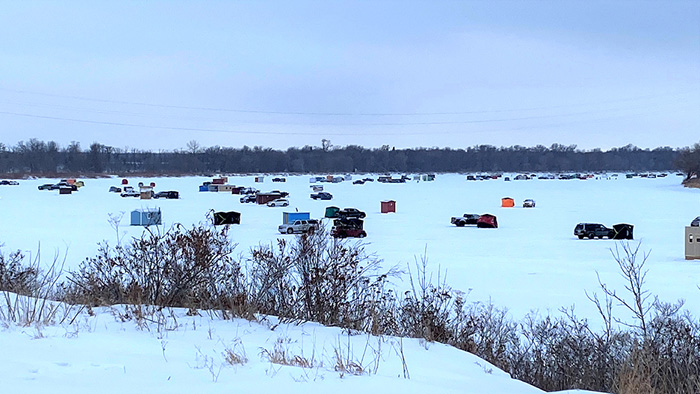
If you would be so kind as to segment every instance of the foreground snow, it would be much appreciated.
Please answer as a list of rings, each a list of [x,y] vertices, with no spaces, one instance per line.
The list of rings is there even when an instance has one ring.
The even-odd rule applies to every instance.
[[[5,323],[0,333],[0,368],[3,372],[2,392],[15,393],[190,393],[347,393],[376,392],[409,394],[438,393],[528,394],[543,392],[517,380],[477,357],[445,345],[417,340],[349,334],[344,330],[308,323],[299,325],[277,324],[273,317],[257,323],[240,319],[228,320],[213,319],[206,316],[188,316],[185,310],[166,312],[160,322],[121,321],[126,307],[118,306],[113,308],[97,308],[92,316],[83,310],[72,324],[24,327]],[[267,356],[276,350],[284,351],[288,359],[298,356],[310,364],[307,368],[272,363]],[[356,363],[365,371],[356,375],[337,370],[337,353],[344,364]],[[242,364],[232,365],[224,360],[227,350],[248,359]]]

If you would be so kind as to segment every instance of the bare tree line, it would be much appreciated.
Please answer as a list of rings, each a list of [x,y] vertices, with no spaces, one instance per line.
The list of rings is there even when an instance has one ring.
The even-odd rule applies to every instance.
[[[575,171],[661,171],[679,169],[687,172],[700,165],[698,143],[695,147],[678,149],[667,147],[644,149],[629,145],[604,151],[600,149],[580,150],[574,145],[553,144],[549,147],[539,145],[532,147],[515,146],[503,147],[480,145],[464,148],[424,148],[396,149],[386,145],[379,148],[365,148],[357,145],[335,146],[325,139],[321,146],[292,147],[285,150],[277,150],[260,146],[239,148],[218,146],[204,147],[192,140],[185,149],[155,152],[148,150],[113,147],[94,142],[86,150],[76,141],[64,147],[53,141],[46,142],[33,138],[10,147],[0,143],[0,173],[21,175],[47,175],[67,173],[95,174],[154,173],[169,175],[215,173],[289,172],[294,173],[357,172],[552,172]]]

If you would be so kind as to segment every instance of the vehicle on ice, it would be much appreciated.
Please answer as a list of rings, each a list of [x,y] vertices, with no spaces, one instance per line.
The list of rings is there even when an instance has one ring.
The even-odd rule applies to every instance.
[[[269,207],[285,207],[289,205],[289,201],[286,199],[281,198],[279,199],[273,200],[268,202],[267,205]]]
[[[340,218],[334,220],[334,224],[331,230],[331,236],[335,238],[345,238],[350,237],[363,238],[367,236],[367,234],[363,228],[363,220],[356,218]]]
[[[318,220],[312,219],[306,220],[296,220],[290,223],[284,224],[278,226],[278,231],[283,234],[288,234],[303,233],[312,232],[319,228],[320,224]]]
[[[127,186],[126,188],[125,186],[120,196],[123,197],[140,197],[141,195],[140,191],[135,190],[133,187]]]
[[[242,203],[255,203],[256,201],[256,196],[253,194],[247,194],[240,198],[239,201]]]
[[[333,197],[331,193],[325,192],[318,192],[320,193],[315,193],[310,195],[311,198],[315,200],[331,200]]]
[[[366,217],[366,213],[355,208],[345,208],[336,212],[336,217],[343,219],[357,218],[361,219]]]
[[[461,227],[467,225],[477,225],[477,222],[481,215],[475,214],[464,214],[463,216],[459,217],[452,217],[451,219],[451,223],[459,227]]]
[[[605,237],[612,239],[614,235],[613,230],[601,224],[597,223],[580,223],[576,225],[574,231],[574,235],[581,239],[586,238],[593,239],[597,238],[601,239]]]
[[[157,198],[172,199],[179,199],[179,192],[177,191],[161,191],[154,194],[153,198],[159,199]]]

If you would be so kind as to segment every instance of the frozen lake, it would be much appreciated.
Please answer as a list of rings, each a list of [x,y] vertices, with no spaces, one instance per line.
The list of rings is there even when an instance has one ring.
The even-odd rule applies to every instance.
[[[138,200],[107,192],[111,185],[119,186],[121,179],[86,179],[84,187],[71,195],[59,195],[57,191],[38,191],[37,185],[58,181],[54,179],[23,180],[19,186],[0,186],[0,211],[3,219],[0,234],[4,254],[18,248],[33,256],[40,247],[43,263],[66,254],[66,268],[75,268],[85,258],[95,254],[98,242],[107,241],[114,246],[117,236],[108,216],[125,213],[119,228],[125,239],[140,235],[144,228],[129,226],[129,212],[135,209],[160,207],[163,214],[163,230],[176,223],[187,225],[204,221],[209,210],[240,211],[243,222],[230,231],[240,253],[245,254],[253,246],[273,243],[278,237],[295,237],[276,232],[284,211],[310,211],[312,217],[322,218],[326,206],[355,207],[366,212],[366,249],[381,258],[386,268],[396,265],[404,269],[425,254],[430,270],[447,272],[447,283],[457,289],[471,292],[468,300],[490,300],[499,306],[509,308],[516,319],[533,309],[544,311],[575,305],[579,316],[595,317],[594,307],[586,298],[585,291],[600,293],[596,275],[620,291],[623,285],[610,251],[622,241],[577,239],[572,232],[578,222],[599,222],[609,226],[618,223],[634,224],[634,246],[641,242],[641,251],[650,253],[646,266],[648,289],[664,301],[686,298],[686,306],[697,315],[700,311],[700,261],[684,260],[684,227],[700,213],[700,190],[683,188],[677,175],[654,179],[633,178],[573,180],[469,181],[462,174],[443,174],[431,182],[409,182],[405,184],[385,184],[374,182],[358,185],[347,182],[324,185],[325,190],[333,194],[333,201],[311,201],[309,176],[292,176],[284,183],[271,183],[272,176],[266,176],[264,183],[254,183],[254,176],[229,176],[229,184],[257,187],[262,191],[278,189],[290,192],[290,208],[275,208],[239,203],[239,196],[226,193],[198,192],[198,185],[212,179],[201,177],[169,178],[129,178],[129,184],[156,182],[156,190],[179,190],[181,199],[177,200]],[[450,218],[465,213],[491,213],[498,217],[499,229],[458,228],[450,224]],[[380,214],[380,201],[396,200],[396,213]],[[514,197],[516,208],[500,208],[501,197]],[[520,208],[525,198],[537,200],[536,209]]]

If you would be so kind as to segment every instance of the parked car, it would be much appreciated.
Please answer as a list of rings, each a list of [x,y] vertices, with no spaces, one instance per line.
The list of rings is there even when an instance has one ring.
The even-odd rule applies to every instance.
[[[272,179],[272,182],[286,182],[286,178],[277,177]]]
[[[69,188],[73,191],[77,191],[78,189],[77,185],[73,184],[70,184],[62,181],[52,185],[49,189],[50,190],[57,190],[63,188]]]
[[[611,240],[614,236],[614,231],[611,229],[601,224],[597,223],[580,223],[576,225],[574,231],[574,235],[581,239],[586,237],[590,239],[607,237]]]
[[[279,198],[268,202],[267,205],[269,207],[285,207],[289,205],[289,201],[288,200],[283,198]]]
[[[131,188],[124,188],[124,189],[120,195],[122,197],[140,197],[140,192]]]
[[[459,227],[461,227],[467,225],[477,225],[477,222],[481,215],[477,214],[465,214],[461,217],[452,217],[451,219],[451,223]]]
[[[153,198],[159,199],[157,198],[174,199],[179,199],[179,192],[177,191],[161,191],[154,194]]]
[[[274,193],[279,194],[282,198],[289,196],[289,192],[276,190],[272,190],[272,191],[268,193],[272,193],[270,194]]]
[[[700,215],[693,220],[691,221],[690,226],[696,227],[700,227]]]
[[[315,193],[310,195],[311,198],[315,200],[319,200],[317,199],[324,200],[331,200],[333,197],[330,193],[326,192],[318,192],[320,193]]]
[[[534,200],[532,199],[525,199],[523,203],[523,207],[531,207],[529,208],[535,207],[536,204]]]
[[[353,181],[352,184],[355,185],[361,185],[365,183],[365,180],[361,179],[360,179]]]
[[[247,194],[240,198],[240,202],[243,203],[255,203],[256,201],[256,196],[253,194]]]
[[[331,231],[331,236],[337,238],[345,238],[349,237],[356,238],[363,238],[367,236],[367,233],[363,229],[344,227],[338,227],[334,226]]]
[[[240,189],[240,194],[245,195],[252,194],[256,194],[260,191],[256,189],[251,187],[244,187]]]
[[[342,219],[343,218],[365,218],[366,216],[365,212],[359,210],[355,208],[345,208],[343,209],[338,211],[336,216]]]
[[[10,180],[2,180],[1,182],[0,180],[0,185],[19,185],[19,183],[18,181]]]
[[[122,191],[122,189],[120,187],[112,186],[109,188],[109,192],[117,193],[121,193]]]
[[[305,233],[314,231],[320,227],[319,221],[315,219],[309,219],[305,220],[296,220],[290,223],[284,224],[278,226],[278,231],[283,234]]]
[[[334,224],[331,230],[331,236],[337,238],[343,238],[352,237],[363,238],[367,236],[367,234],[363,228],[363,220],[356,218],[340,218],[333,221]]]
[[[52,190],[53,184],[43,184],[39,186],[38,185],[38,190]]]

